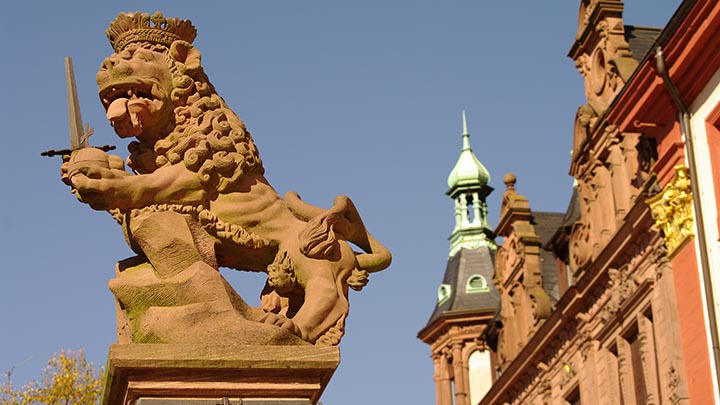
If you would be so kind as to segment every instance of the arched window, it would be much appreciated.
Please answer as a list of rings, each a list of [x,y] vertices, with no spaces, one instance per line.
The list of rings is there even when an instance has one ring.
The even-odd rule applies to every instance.
[[[442,304],[449,299],[451,294],[452,290],[451,286],[448,284],[441,284],[439,288],[438,289],[438,305]]]
[[[485,292],[489,291],[487,280],[481,275],[477,274],[470,276],[466,285],[466,293],[472,293]]]
[[[470,396],[470,404],[477,404],[485,395],[489,390],[492,385],[492,369],[489,351],[474,350],[470,355],[468,359],[469,384]]]

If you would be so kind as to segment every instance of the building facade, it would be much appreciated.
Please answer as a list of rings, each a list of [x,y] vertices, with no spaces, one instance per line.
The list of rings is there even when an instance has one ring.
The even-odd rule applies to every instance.
[[[581,0],[578,31],[569,54],[584,79],[586,104],[578,108],[574,126],[570,173],[576,180],[572,199],[564,215],[532,212],[529,201],[515,190],[516,178],[506,175],[500,222],[491,235],[503,236],[503,244],[495,249],[492,280],[498,296],[492,316],[479,317],[462,326],[477,333],[472,343],[488,352],[493,373],[481,400],[474,396],[471,401],[442,402],[450,383],[437,377],[438,404],[707,404],[720,403],[718,371],[718,315],[720,308],[720,56],[720,2],[713,0],[684,0],[665,28],[654,29],[626,26],[622,19],[622,0]],[[431,332],[447,312],[439,304],[420,336],[434,350],[442,346]],[[456,367],[454,377],[462,373],[462,367]]]

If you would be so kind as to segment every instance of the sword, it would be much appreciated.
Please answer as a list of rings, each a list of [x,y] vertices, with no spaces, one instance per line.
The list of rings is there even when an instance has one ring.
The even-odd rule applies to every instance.
[[[41,155],[51,157],[57,155],[69,155],[75,150],[90,147],[88,143],[88,138],[93,134],[93,130],[87,123],[83,126],[75,82],[72,60],[69,56],[65,58],[65,68],[68,99],[68,109],[70,133],[70,149],[62,149],[58,150],[52,149],[47,151],[41,152]],[[115,146],[109,145],[104,145],[96,148],[106,152],[115,149]]]

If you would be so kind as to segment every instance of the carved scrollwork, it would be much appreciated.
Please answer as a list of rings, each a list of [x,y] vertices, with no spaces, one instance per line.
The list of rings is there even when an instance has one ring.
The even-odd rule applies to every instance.
[[[604,21],[600,21],[596,26],[595,29],[598,33],[601,39],[602,38],[607,38],[609,35],[609,25],[607,20],[602,20]]]
[[[591,257],[595,257],[604,247],[615,227],[615,205],[612,186],[612,175],[603,162],[594,159],[581,167],[581,175],[576,174],[580,206],[581,217],[571,231],[570,254],[576,266],[575,271],[587,265]]]
[[[590,262],[592,255],[592,250],[590,238],[591,234],[591,225],[588,223],[578,222],[572,226],[570,237],[569,255],[570,253],[571,266],[576,272],[586,267]]]
[[[522,265],[523,260],[524,262],[523,251],[523,247],[521,242],[515,237],[511,237],[511,238],[508,244],[507,255],[507,268],[510,272],[517,267]]]
[[[587,76],[591,70],[590,65],[590,58],[587,54],[583,54],[579,56],[575,62],[575,65],[578,70],[578,71],[583,77],[587,77]]]
[[[535,325],[537,325],[539,321],[547,318],[550,314],[552,308],[550,298],[542,287],[538,286],[528,288],[527,293],[531,303],[531,314]]]
[[[599,115],[603,114],[615,96],[629,78],[637,63],[632,57],[625,35],[624,25],[621,18],[612,10],[621,2],[617,0],[598,2],[600,1],[582,1],[578,21],[578,36],[572,56],[575,60],[578,69],[584,78],[587,102]]]

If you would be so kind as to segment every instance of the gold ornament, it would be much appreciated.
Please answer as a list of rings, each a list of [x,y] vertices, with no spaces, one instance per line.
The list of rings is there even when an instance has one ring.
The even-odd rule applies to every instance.
[[[685,165],[678,165],[674,167],[676,173],[672,181],[667,184],[661,193],[648,199],[646,203],[650,206],[652,216],[656,224],[663,232],[668,253],[668,257],[672,257],[681,248],[694,237],[693,228],[692,199],[692,193],[690,185],[689,170]]]

